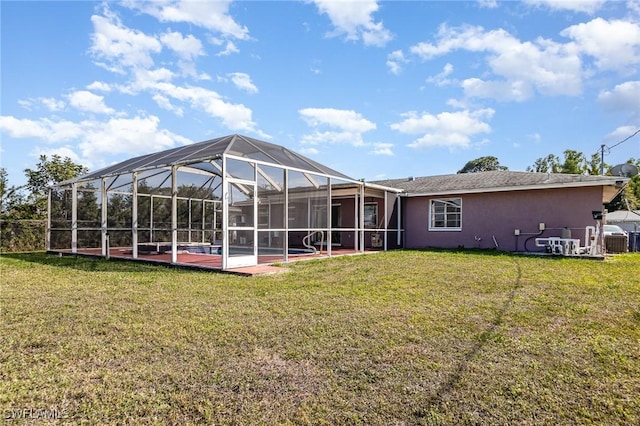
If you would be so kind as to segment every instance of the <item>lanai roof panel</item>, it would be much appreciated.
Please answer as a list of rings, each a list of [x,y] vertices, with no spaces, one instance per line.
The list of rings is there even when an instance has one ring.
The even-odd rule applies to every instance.
[[[318,173],[349,180],[354,180],[343,174],[296,153],[284,147],[241,135],[231,135],[174,148],[129,159],[124,161],[59,184],[60,185],[78,181],[84,181],[133,172],[177,165],[184,165],[216,159],[225,154],[261,161],[314,173]]]

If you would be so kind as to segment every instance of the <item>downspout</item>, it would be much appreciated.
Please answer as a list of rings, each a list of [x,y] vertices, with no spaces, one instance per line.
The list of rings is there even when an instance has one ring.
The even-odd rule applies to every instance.
[[[360,187],[359,215],[359,222],[358,229],[359,227],[360,252],[365,252],[365,242],[364,219],[364,202],[365,198],[364,185],[364,181]]]
[[[357,191],[354,195],[354,209],[353,213],[354,225],[353,230],[354,228],[353,234],[354,240],[353,245],[354,243],[354,250],[358,251],[359,249],[359,240],[358,215],[359,200],[358,202],[359,193]]]
[[[398,208],[397,217],[397,243],[398,247],[403,247],[402,243],[401,226],[401,217],[402,209],[401,211],[402,202],[402,198],[398,192],[396,195],[396,200]]]
[[[388,193],[386,189],[384,192],[384,245],[383,250],[386,251],[388,250],[387,240],[388,236],[388,220],[387,216],[388,212]]]
[[[327,218],[327,226],[328,232],[327,230],[326,247],[326,255],[331,257],[332,245],[331,243],[332,239],[332,179],[327,177],[328,183]]]

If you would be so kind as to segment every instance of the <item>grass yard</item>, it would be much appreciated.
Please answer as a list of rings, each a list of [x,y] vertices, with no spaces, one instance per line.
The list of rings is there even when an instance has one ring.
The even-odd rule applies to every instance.
[[[59,423],[112,424],[370,424],[374,425],[517,424],[640,424],[640,254],[619,255],[604,261],[543,257],[527,257],[489,252],[394,251],[385,253],[295,263],[283,274],[251,278],[97,259],[49,256],[41,253],[4,255],[0,258],[0,408],[7,423],[57,418]]]

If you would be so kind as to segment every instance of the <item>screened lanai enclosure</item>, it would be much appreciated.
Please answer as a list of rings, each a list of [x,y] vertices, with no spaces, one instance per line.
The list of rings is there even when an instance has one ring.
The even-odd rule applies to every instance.
[[[243,267],[292,261],[304,256],[329,256],[395,248],[401,245],[398,190],[353,179],[283,147],[241,135],[231,135],[134,158],[53,186],[49,193],[47,249],[52,252],[126,258],[227,270]]]

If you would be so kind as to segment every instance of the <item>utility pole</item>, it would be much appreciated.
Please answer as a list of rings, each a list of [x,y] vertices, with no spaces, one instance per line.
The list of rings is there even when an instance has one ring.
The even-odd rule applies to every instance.
[[[601,161],[600,174],[603,175],[604,175],[604,156],[605,144],[602,144],[601,147]]]

